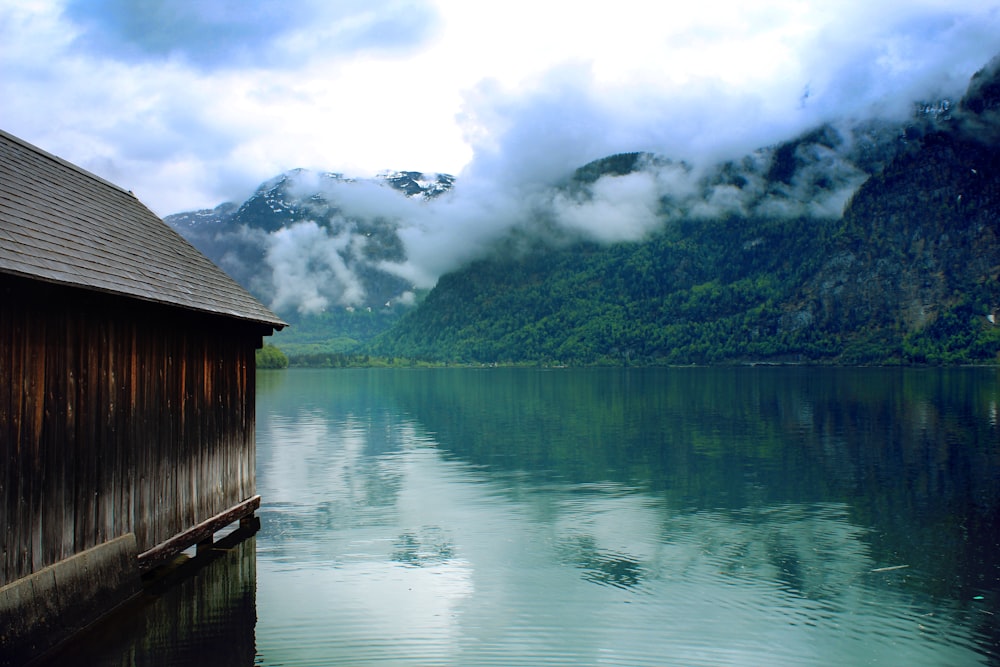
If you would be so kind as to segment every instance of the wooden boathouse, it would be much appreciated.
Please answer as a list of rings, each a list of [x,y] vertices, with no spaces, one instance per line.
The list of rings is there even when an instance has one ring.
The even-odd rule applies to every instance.
[[[211,536],[214,531],[254,512],[260,500],[255,491],[255,349],[283,322],[195,249],[127,191],[0,130],[0,562],[0,664],[17,662],[43,651],[138,591],[140,572]]]

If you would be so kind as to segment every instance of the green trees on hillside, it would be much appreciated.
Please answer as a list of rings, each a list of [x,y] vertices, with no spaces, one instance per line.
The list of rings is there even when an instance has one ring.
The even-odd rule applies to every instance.
[[[477,262],[457,273],[445,276],[419,309],[407,315],[395,329],[377,339],[372,349],[379,354],[443,360],[491,362],[531,361],[577,364],[612,363],[712,363],[795,354],[814,341],[775,337],[781,306],[807,269],[813,268],[821,236],[813,220],[730,219],[673,225],[643,243],[622,243],[605,247],[583,242],[560,249],[549,248]]]
[[[906,361],[921,364],[961,364],[991,362],[1000,362],[1000,327],[989,320],[982,308],[978,308],[968,299],[963,299],[958,305],[943,312],[928,326],[905,337],[902,343],[902,349]]]
[[[288,367],[289,361],[286,355],[279,349],[273,345],[269,344],[265,344],[262,348],[256,350],[256,367],[259,369],[282,369]]]
[[[978,363],[998,361],[1000,329],[986,321],[988,305],[993,299],[993,287],[970,288],[968,299],[950,307],[946,302],[931,325],[908,334],[887,310],[866,316],[850,312],[830,313],[822,323],[811,317],[816,308],[802,303],[802,286],[815,277],[842,237],[831,233],[831,223],[802,218],[789,220],[733,218],[723,220],[676,223],[642,243],[622,243],[609,246],[581,243],[557,249],[547,248],[475,262],[459,272],[444,276],[422,304],[369,346],[373,354],[436,361],[495,363],[612,364],[705,364],[771,362],[821,362],[855,364],[916,363]]]
[[[334,366],[347,364],[347,359],[359,351],[380,332],[391,327],[407,309],[390,304],[390,306],[347,308],[340,306],[315,314],[283,313],[290,326],[274,335],[271,340],[288,356],[289,364],[293,366]]]

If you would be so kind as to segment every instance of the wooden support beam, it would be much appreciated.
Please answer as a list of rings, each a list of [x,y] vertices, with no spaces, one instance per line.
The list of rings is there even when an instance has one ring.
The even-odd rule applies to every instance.
[[[191,545],[213,539],[214,533],[237,520],[241,520],[251,515],[260,507],[261,498],[258,494],[225,511],[212,517],[150,549],[138,555],[138,559],[140,571],[145,572],[171,559]]]

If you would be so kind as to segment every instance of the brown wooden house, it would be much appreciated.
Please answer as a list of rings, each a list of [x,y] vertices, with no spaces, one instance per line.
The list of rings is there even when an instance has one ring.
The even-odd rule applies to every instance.
[[[133,592],[139,567],[185,547],[220,525],[252,512],[260,498],[255,498],[255,352],[262,338],[285,324],[182,238],[127,191],[0,130],[0,541],[0,655],[29,655]]]

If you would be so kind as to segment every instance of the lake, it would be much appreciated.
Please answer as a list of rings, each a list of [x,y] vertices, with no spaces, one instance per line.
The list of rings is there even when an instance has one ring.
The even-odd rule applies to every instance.
[[[364,665],[1000,665],[1000,371],[994,369],[746,368],[299,370],[257,374],[257,486],[263,500],[260,531],[253,538],[217,549],[187,577],[155,588],[68,650],[91,664]]]

